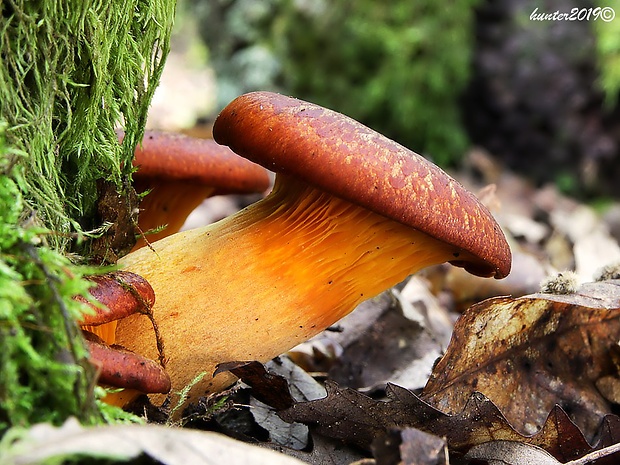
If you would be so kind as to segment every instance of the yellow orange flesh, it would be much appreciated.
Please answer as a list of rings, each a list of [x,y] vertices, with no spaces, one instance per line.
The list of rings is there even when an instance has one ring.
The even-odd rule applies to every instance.
[[[357,304],[380,293],[423,267],[453,259],[457,250],[420,232],[298,182],[278,177],[273,191],[269,196],[234,215],[210,226],[176,234],[153,244],[154,250],[143,248],[125,257],[122,262],[126,269],[144,276],[155,289],[156,301],[153,312],[165,344],[166,366],[172,380],[173,392],[181,390],[202,370],[209,374],[190,394],[192,398],[223,387],[228,379],[210,377],[217,363],[238,360],[268,360],[318,333],[354,309]],[[119,343],[143,355],[156,359],[155,340],[149,320],[142,316],[133,316],[120,321],[117,333]]]
[[[132,250],[136,250],[146,245],[146,240],[151,243],[178,232],[191,212],[206,198],[211,196],[216,188],[186,181],[175,181],[151,179],[143,181],[136,181],[136,191],[141,192],[152,189],[141,201],[139,218],[138,222],[142,233],[165,226],[161,231],[148,234],[144,237],[140,237]]]

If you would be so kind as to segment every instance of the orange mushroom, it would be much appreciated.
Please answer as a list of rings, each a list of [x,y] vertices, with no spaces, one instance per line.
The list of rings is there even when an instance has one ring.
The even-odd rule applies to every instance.
[[[447,261],[480,276],[502,278],[510,272],[511,254],[503,233],[487,209],[474,196],[435,165],[393,141],[336,112],[306,102],[272,93],[260,92],[239,96],[222,111],[214,125],[214,138],[237,153],[276,172],[276,183],[269,196],[210,226],[177,233],[122,258],[121,265],[148,278],[158,297],[152,311],[166,345],[167,369],[171,377],[173,391],[180,391],[202,370],[210,374],[190,390],[190,399],[225,387],[231,379],[221,375],[211,378],[216,363],[237,360],[268,360],[318,333],[354,309],[360,302],[379,294],[422,268]],[[118,341],[140,353],[154,356],[155,350],[148,320],[132,315],[118,324]]]
[[[190,213],[207,197],[225,194],[243,194],[264,192],[269,186],[270,182],[267,170],[237,155],[226,147],[219,145],[212,140],[191,137],[179,134],[154,131],[146,131],[141,144],[135,150],[134,164],[138,169],[134,176],[134,187],[138,193],[148,192],[140,204],[139,226],[142,232],[165,228],[147,236],[147,241],[152,242],[179,231]],[[134,250],[146,245],[144,238],[139,238]]]

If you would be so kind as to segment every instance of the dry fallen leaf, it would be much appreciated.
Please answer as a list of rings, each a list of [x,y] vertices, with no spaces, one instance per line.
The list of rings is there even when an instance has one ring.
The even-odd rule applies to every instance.
[[[504,298],[491,299],[472,308],[457,322],[454,338],[445,356],[438,364],[421,398],[406,389],[389,384],[387,390],[388,402],[375,400],[351,389],[343,389],[331,381],[326,382],[327,398],[297,404],[279,414],[287,421],[299,421],[314,424],[321,434],[345,440],[367,449],[375,438],[394,428],[416,428],[447,439],[451,452],[464,453],[473,446],[495,440],[515,441],[541,447],[563,462],[581,457],[590,451],[620,442],[620,419],[612,415],[609,401],[596,388],[597,379],[618,378],[618,368],[612,355],[620,336],[620,280],[584,284],[576,294],[562,295],[536,294],[516,299]]]
[[[318,368],[328,373],[328,377],[341,385],[367,391],[384,388],[388,381],[413,389],[423,388],[435,362],[447,345],[441,342],[441,332],[449,332],[436,321],[432,321],[428,313],[434,309],[426,307],[432,297],[429,288],[419,285],[416,300],[411,302],[397,291],[389,291],[362,303],[356,310],[342,319],[333,327],[289,352],[292,359],[307,370],[316,372]],[[319,348],[327,348],[330,354],[326,354]],[[415,284],[411,279],[406,287]]]
[[[563,465],[559,461],[542,449],[533,445],[512,441],[491,441],[474,447],[466,454],[465,458],[469,460],[475,460],[476,464],[480,460],[489,465],[530,465],[534,463],[537,465]],[[578,459],[563,464],[566,465],[584,465],[596,462],[599,465],[614,464],[618,462],[614,457],[620,450],[620,444],[615,444],[611,446],[592,452]]]
[[[213,375],[229,371],[253,388],[253,396],[260,401],[277,409],[285,409],[293,404],[293,398],[290,393],[286,380],[282,377],[269,372],[265,369],[264,365],[256,361],[232,361],[218,364]]]
[[[443,412],[450,414],[461,412],[475,390],[492,400],[514,428],[525,434],[533,434],[542,427],[548,414],[556,404],[563,408],[590,439],[604,416],[611,412],[610,404],[596,387],[597,381],[606,376],[617,376],[617,369],[610,356],[610,350],[620,339],[620,280],[584,284],[577,293],[565,295],[536,294],[516,299],[508,298],[491,299],[470,308],[456,323],[452,340],[445,355],[436,366],[422,394],[423,399]]]
[[[74,420],[69,420],[59,429],[47,424],[36,425],[5,448],[0,449],[0,462],[4,465],[35,465],[55,459],[73,456],[105,458],[125,461],[139,456],[143,454],[164,465],[219,465],[223,463],[230,465],[303,465],[301,461],[266,449],[240,442],[217,433],[150,425],[117,425],[88,428],[83,427]]]
[[[343,348],[343,352],[334,362],[328,373],[329,378],[344,386],[370,391],[376,388],[383,389],[389,380],[411,389],[423,387],[432,369],[433,364],[441,354],[442,348],[429,326],[428,322],[423,320],[422,315],[410,315],[416,309],[406,312],[401,303],[396,297],[392,297],[391,302],[372,324],[356,339]]]
[[[375,400],[351,389],[343,389],[329,380],[326,384],[327,397],[309,402],[296,403],[290,409],[280,412],[280,416],[287,421],[303,422],[315,425],[317,432],[332,438],[341,439],[368,450],[374,439],[383,436],[390,429],[412,427],[447,439],[451,453],[463,454],[476,445],[495,440],[505,440],[522,442],[543,448],[562,461],[572,460],[594,450],[579,429],[559,406],[553,407],[540,431],[531,436],[522,435],[512,427],[494,404],[482,394],[473,392],[461,412],[449,416],[425,402],[409,390],[390,384],[386,390],[389,401]],[[616,417],[606,417],[596,436],[602,439],[595,445],[599,448],[617,442],[620,438]]]
[[[466,454],[465,458],[469,460],[475,459],[482,460],[489,465],[529,465],[533,464],[540,465],[561,465],[559,461],[543,449],[532,445],[513,441],[491,441],[474,447]]]

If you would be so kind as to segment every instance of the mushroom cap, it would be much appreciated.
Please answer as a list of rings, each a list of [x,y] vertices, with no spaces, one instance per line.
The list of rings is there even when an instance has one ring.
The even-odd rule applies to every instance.
[[[133,176],[137,179],[155,178],[185,181],[189,183],[203,184],[215,188],[215,194],[262,192],[269,187],[270,181],[267,171],[263,168],[239,156],[226,147],[218,144],[212,140],[196,138],[179,134],[156,131],[145,131],[142,142],[135,150],[134,166],[138,166],[138,172]]]
[[[214,141],[228,146],[235,152],[273,171],[300,179],[315,187],[416,229],[469,253],[449,262],[454,265],[463,267],[472,274],[488,277],[503,278],[509,273],[511,265],[511,252],[503,232],[489,211],[473,194],[435,165],[414,152],[344,115],[308,102],[270,92],[252,92],[236,98],[217,117],[213,129]]]
[[[90,362],[99,369],[99,376],[98,381],[102,384],[124,389],[134,389],[144,393],[168,393],[171,388],[170,378],[162,366],[154,361],[118,346],[109,346],[94,334],[85,331],[84,335],[90,356]]]
[[[105,308],[100,308],[90,304],[83,296],[76,296],[74,299],[89,305],[94,314],[83,314],[79,322],[80,325],[100,325],[123,318],[135,313],[145,312],[155,301],[155,294],[153,288],[142,276],[126,271],[120,270],[104,274],[85,277],[87,280],[95,284],[88,292]]]

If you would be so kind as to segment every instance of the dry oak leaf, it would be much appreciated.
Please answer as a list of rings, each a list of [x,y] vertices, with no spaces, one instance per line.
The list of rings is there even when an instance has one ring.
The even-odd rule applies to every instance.
[[[601,282],[583,284],[576,293],[567,295],[535,294],[518,298],[494,298],[473,306],[456,322],[452,339],[446,353],[436,366],[420,397],[444,413],[451,414],[461,412],[474,392],[481,392],[493,402],[516,430],[524,434],[532,434],[540,430],[554,406],[559,405],[590,440],[606,414],[611,413],[610,404],[596,387],[597,380],[607,376],[617,376],[617,370],[609,351],[620,341],[620,279]]]
[[[451,454],[464,454],[474,446],[496,440],[518,441],[543,448],[562,462],[580,457],[594,449],[585,438],[579,429],[557,405],[548,415],[541,430],[531,436],[525,436],[514,430],[494,404],[481,393],[473,393],[462,410],[458,414],[448,415],[436,409],[405,388],[389,384],[386,391],[389,401],[376,400],[351,389],[341,388],[334,382],[326,381],[327,397],[309,402],[299,402],[278,414],[285,420],[313,424],[317,433],[354,444],[366,450],[370,449],[372,443],[392,429],[407,428],[416,428],[434,435],[446,438]],[[619,439],[615,417],[608,416],[597,433],[601,440],[597,443],[596,449],[614,443]]]

